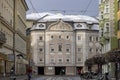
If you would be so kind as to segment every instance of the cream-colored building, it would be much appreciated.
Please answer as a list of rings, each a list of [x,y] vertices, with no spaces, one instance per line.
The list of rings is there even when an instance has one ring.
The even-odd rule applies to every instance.
[[[36,17],[37,14],[33,13],[28,15],[27,16],[28,23],[31,28],[31,34],[30,32],[31,38],[31,51],[34,64],[35,67],[34,68],[39,75],[76,75],[78,74],[78,70],[85,71],[87,70],[85,66],[85,60],[95,55],[100,53],[99,36],[99,28],[98,21],[94,18],[88,16],[74,15],[69,15],[55,14],[47,13],[48,15],[44,17],[40,16],[41,18]],[[32,22],[34,23],[32,27],[31,21]],[[38,21],[34,20],[37,19],[38,19]]]
[[[21,55],[25,56],[26,54],[26,31],[25,31],[27,26],[26,25],[26,10],[28,10],[27,4],[26,4],[25,0],[0,0],[0,35],[1,37],[4,33],[4,37],[0,39],[4,41],[3,42],[1,45],[0,43],[0,73],[2,76],[5,72],[6,74],[10,73],[11,68],[15,65],[15,70],[16,74],[25,74],[26,72],[26,67],[27,61],[21,57]],[[15,63],[14,60],[14,56],[15,58]],[[1,40],[0,42],[1,43]]]

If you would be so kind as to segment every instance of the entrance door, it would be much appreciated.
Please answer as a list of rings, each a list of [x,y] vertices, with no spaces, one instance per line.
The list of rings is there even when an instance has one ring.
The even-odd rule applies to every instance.
[[[55,67],[55,75],[65,75],[66,69],[65,67]]]
[[[44,75],[44,67],[38,67],[38,75]]]
[[[82,75],[83,71],[83,68],[81,67],[76,67],[76,70],[78,75]]]

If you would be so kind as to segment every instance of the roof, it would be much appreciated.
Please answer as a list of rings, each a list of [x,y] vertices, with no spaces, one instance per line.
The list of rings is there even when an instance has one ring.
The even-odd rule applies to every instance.
[[[79,22],[94,23],[98,23],[98,20],[92,17],[84,15],[66,15],[59,13],[53,13],[46,12],[42,13],[33,13],[29,14],[26,16],[27,20],[40,20],[37,22],[41,22],[44,21],[42,22],[51,21],[55,21],[61,19],[64,21],[68,21]],[[45,16],[46,15],[48,16]],[[44,16],[46,17],[43,17]],[[41,18],[42,17],[44,18]]]

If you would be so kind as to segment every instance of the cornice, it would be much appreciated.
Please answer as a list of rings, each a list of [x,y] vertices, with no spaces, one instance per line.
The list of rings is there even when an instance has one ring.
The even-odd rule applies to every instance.
[[[13,29],[12,25],[1,16],[0,17],[1,24],[2,22],[6,27],[6,29],[7,27],[10,31],[15,32]]]

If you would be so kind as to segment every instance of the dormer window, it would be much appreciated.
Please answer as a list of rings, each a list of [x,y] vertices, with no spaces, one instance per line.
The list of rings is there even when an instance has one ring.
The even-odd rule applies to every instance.
[[[40,24],[39,27],[44,27],[44,25],[42,24]]]
[[[78,24],[77,27],[82,27],[82,25],[80,24]]]

